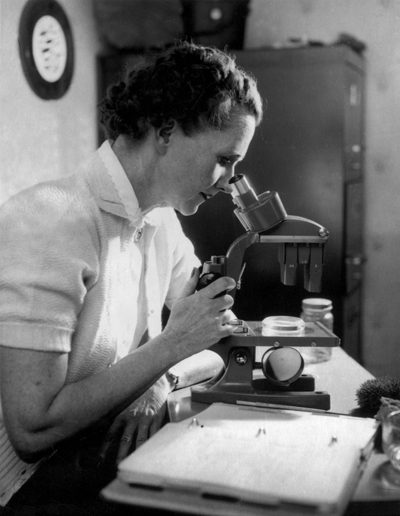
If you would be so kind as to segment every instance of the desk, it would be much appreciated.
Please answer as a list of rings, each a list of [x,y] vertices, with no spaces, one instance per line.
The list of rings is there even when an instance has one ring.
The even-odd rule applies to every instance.
[[[304,372],[315,376],[316,390],[327,391],[331,396],[331,411],[346,414],[361,415],[357,408],[356,391],[364,381],[374,377],[340,348],[334,348],[331,361],[319,364],[307,365]],[[374,453],[371,458],[361,481],[346,512],[346,516],[400,516],[400,490],[391,490],[384,487],[379,481],[378,475],[381,467],[386,461],[384,454]],[[169,412],[171,421],[179,421],[202,411],[207,405],[191,401],[190,394],[190,389],[182,389],[171,394],[169,400]],[[125,500],[129,499],[129,487],[116,484],[116,488],[121,490],[121,499]],[[159,510],[156,514],[163,514]],[[270,510],[264,514],[271,514]]]

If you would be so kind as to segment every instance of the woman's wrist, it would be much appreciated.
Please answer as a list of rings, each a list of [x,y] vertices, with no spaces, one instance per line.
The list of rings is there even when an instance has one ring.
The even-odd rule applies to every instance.
[[[163,330],[160,334],[153,339],[155,346],[156,351],[161,362],[164,366],[164,371],[168,370],[178,362],[182,360],[178,338],[170,333]]]

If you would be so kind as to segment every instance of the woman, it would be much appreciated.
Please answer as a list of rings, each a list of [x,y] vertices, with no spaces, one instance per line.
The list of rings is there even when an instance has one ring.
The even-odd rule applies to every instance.
[[[163,422],[167,395],[174,386],[175,378],[168,369],[233,333],[227,313],[233,302],[231,295],[217,295],[234,287],[234,280],[224,277],[196,293],[198,259],[182,231],[174,210],[184,215],[194,214],[202,203],[219,192],[229,192],[235,165],[244,157],[263,112],[255,81],[237,66],[232,58],[220,50],[180,42],[130,72],[126,81],[112,87],[102,105],[103,122],[110,137],[75,175],[35,186],[15,196],[3,206],[0,215],[1,246],[0,255],[0,360],[2,419],[0,430],[2,459],[0,496],[3,504],[38,470],[24,490],[52,463],[39,464],[42,458],[90,433],[101,422],[109,426],[99,453],[104,465],[112,451],[118,461],[156,431]],[[161,310],[165,303],[171,310],[167,324],[161,329]]]

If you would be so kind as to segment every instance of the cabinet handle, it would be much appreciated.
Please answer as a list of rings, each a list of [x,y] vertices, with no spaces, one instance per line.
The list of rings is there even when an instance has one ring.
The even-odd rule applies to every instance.
[[[351,84],[350,87],[350,94],[349,96],[350,106],[355,106],[359,105],[360,101],[360,96],[358,86],[357,84]]]
[[[360,266],[364,263],[366,262],[366,258],[361,255],[356,255],[354,256],[348,257],[347,256],[345,260],[346,264],[356,266]]]

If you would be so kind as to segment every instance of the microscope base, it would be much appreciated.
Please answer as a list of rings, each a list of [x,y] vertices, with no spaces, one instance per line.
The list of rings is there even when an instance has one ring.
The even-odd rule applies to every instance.
[[[286,386],[280,385],[276,385],[272,384],[269,380],[264,377],[257,376],[257,373],[262,371],[255,369],[253,373],[253,379],[251,383],[254,391],[262,393],[263,392],[275,391],[279,392],[298,391],[305,391],[309,392],[315,390],[315,379],[312,375],[306,374],[302,374],[297,380],[290,384]]]
[[[215,402],[219,402],[235,404],[239,401],[258,403],[276,404],[297,407],[313,408],[325,410],[330,410],[330,396],[328,393],[319,391],[312,392],[306,391],[255,391],[243,392],[231,390],[227,391],[211,387],[207,384],[192,387],[191,392],[191,396],[193,401],[210,404]]]

